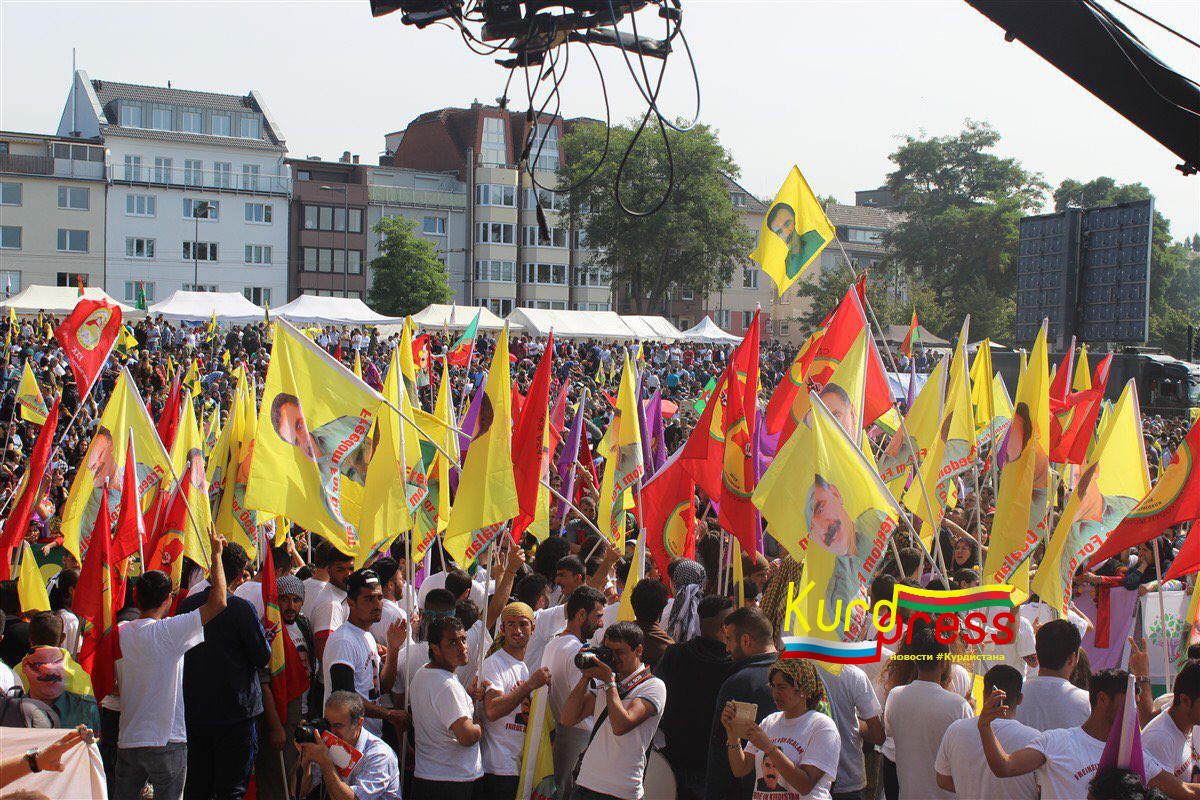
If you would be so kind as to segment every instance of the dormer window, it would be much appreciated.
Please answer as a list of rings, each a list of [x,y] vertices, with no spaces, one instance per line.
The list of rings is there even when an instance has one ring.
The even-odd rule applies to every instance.
[[[142,107],[134,105],[122,104],[120,108],[120,125],[125,127],[142,128]]]
[[[240,138],[256,139],[260,138],[260,124],[258,119],[254,117],[244,117],[241,119],[240,132]]]

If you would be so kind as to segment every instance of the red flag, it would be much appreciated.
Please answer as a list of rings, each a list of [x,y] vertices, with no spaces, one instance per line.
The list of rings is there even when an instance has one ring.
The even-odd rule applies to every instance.
[[[122,606],[125,592],[124,583],[110,550],[111,536],[107,495],[106,490],[102,495],[101,504],[89,542],[76,589],[72,609],[81,621],[81,642],[77,659],[80,664],[91,676],[96,700],[100,701],[113,690],[115,683],[115,661],[118,657],[116,614]]]
[[[598,475],[594,462],[592,446],[587,440],[585,431],[580,442],[579,451],[577,459],[580,465],[587,473],[591,481],[591,486],[598,490],[600,486]],[[571,498],[571,502],[577,504],[587,492],[584,489],[584,481],[576,480],[575,485],[575,496]]]
[[[412,344],[413,362],[419,371],[429,372],[429,351],[428,347],[430,338],[429,334],[424,333],[412,339]]]
[[[900,346],[901,353],[910,358],[913,353],[913,348],[914,338],[919,338],[918,330],[919,324],[917,314],[914,308],[909,328],[903,341]]]
[[[175,376],[161,414],[157,422],[156,428],[165,450],[170,452],[178,427],[182,405],[182,394],[180,376]]]
[[[570,385],[570,381],[564,381],[559,390],[550,412],[549,421],[550,443],[549,447],[551,454],[557,452],[566,428],[566,408]]]
[[[271,546],[263,546],[264,560],[261,575],[261,587],[264,611],[262,622],[271,653],[268,668],[271,678],[271,691],[280,721],[287,721],[287,704],[308,690],[307,674],[293,643],[285,629],[278,602],[277,584]]]
[[[520,536],[535,519],[541,477],[546,474],[553,451],[546,446],[544,436],[549,414],[549,394],[554,352],[553,334],[551,333],[536,370],[519,416],[514,425],[512,439],[512,455],[514,474],[520,510],[512,525],[513,540],[520,542]],[[514,383],[514,399],[519,396]]]
[[[1069,393],[1065,401],[1060,401],[1052,395],[1050,401],[1050,461],[1056,463],[1068,463],[1082,465],[1086,458],[1087,449],[1098,421],[1112,360],[1111,353],[1099,363],[1094,371],[1091,389]]]
[[[59,416],[59,401],[55,400],[32,450],[20,495],[4,525],[0,540],[0,580],[10,580],[10,569],[13,551],[20,543],[27,530],[33,509],[42,493],[47,467]]]
[[[179,482],[170,499],[170,503],[162,517],[162,522],[154,532],[153,541],[147,545],[148,559],[147,570],[160,570],[171,577],[173,587],[177,590],[180,586],[183,553],[184,549],[184,532],[187,528],[188,514],[185,494],[191,484],[193,464],[189,461]]]
[[[133,437],[129,436],[122,483],[121,500],[116,532],[112,547],[114,560],[120,561],[142,550],[145,537],[145,528],[140,503],[140,498],[136,468],[136,456]]]
[[[77,298],[83,298],[85,294],[85,289],[84,280],[82,274],[77,275]]]
[[[519,390],[518,384],[514,381],[511,388],[511,397],[510,401],[514,430],[520,419],[524,409],[526,398]]]
[[[675,557],[695,557],[695,510],[694,506],[695,484],[688,473],[678,462],[678,451],[645,483],[641,493],[647,550],[654,560],[661,575],[667,576],[670,560]]]
[[[340,362],[343,360],[343,354],[342,347],[339,341],[335,346],[334,354],[334,358]]]
[[[727,392],[723,417],[724,435],[719,503],[718,521],[722,528],[734,535],[747,554],[757,553],[758,533],[760,526],[757,508],[751,503],[751,496],[756,484],[753,457],[751,431],[744,406],[744,388],[735,370],[730,377],[731,390]]]
[[[1093,567],[1128,548],[1137,546],[1162,534],[1169,528],[1183,523],[1200,519],[1200,469],[1196,466],[1200,457],[1200,420],[1196,421],[1175,453],[1171,463],[1145,498],[1121,521],[1091,558],[1089,563]],[[1175,578],[1200,570],[1200,526],[1193,525],[1180,550],[1163,579]]]
[[[122,313],[119,307],[106,300],[81,299],[75,307],[54,332],[55,337],[62,347],[72,368],[78,391],[81,397],[89,392],[113,347],[122,323]]]
[[[1049,389],[1049,396],[1052,402],[1057,399],[1061,402],[1066,402],[1073,383],[1075,338],[1072,337],[1070,346],[1059,365]]]

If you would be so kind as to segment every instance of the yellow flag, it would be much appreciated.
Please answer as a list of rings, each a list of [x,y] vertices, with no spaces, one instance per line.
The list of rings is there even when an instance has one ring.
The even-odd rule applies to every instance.
[[[462,567],[471,562],[517,513],[519,508],[511,458],[511,384],[507,326],[497,338],[477,424],[461,473],[458,490],[445,534],[444,546]]]
[[[361,380],[363,377],[362,363],[359,351],[356,350],[353,370],[354,375]]]
[[[1018,386],[1014,415],[1002,447],[997,450],[1003,460],[992,532],[983,573],[983,583],[1009,584],[1021,588],[1022,577],[1017,568],[1028,569],[1027,560],[1033,548],[1046,537],[1049,506],[1050,475],[1048,454],[1049,438],[1049,372],[1046,337],[1047,325],[1043,323]]]
[[[256,405],[255,390],[249,383],[244,369],[239,366],[235,372],[236,378],[234,399],[226,426],[209,460],[210,496],[217,495],[215,526],[217,533],[244,547],[249,554],[257,555],[259,514],[246,503],[247,484],[254,453],[256,417]]]
[[[1081,348],[1079,355],[1076,361],[1075,371],[1072,384],[1072,391],[1075,392],[1088,390],[1092,388],[1091,373],[1088,361],[1088,353],[1086,343]]]
[[[401,462],[401,416],[386,403],[380,406],[373,437],[376,443],[374,453],[367,468],[359,530],[359,556],[369,551],[378,542],[391,538],[412,528],[412,519],[406,500],[406,479],[409,470],[416,466],[412,454],[420,452],[417,441],[405,442],[408,458]],[[412,417],[412,412],[401,378],[397,351],[393,351],[392,361],[383,388],[383,398]],[[416,431],[406,423],[406,439],[416,440]]]
[[[458,436],[448,365],[443,359],[443,370],[435,405],[435,423],[428,428],[441,449],[430,446],[422,446],[420,473],[413,476],[412,483],[416,484],[421,480],[425,480],[424,495],[418,503],[410,499],[410,509],[413,515],[413,528],[412,557],[413,563],[419,562],[438,534],[446,529],[450,517],[449,478],[452,460],[459,462]],[[410,488],[410,497],[414,496]]]
[[[757,247],[749,256],[773,279],[780,297],[797,281],[836,235],[835,229],[798,168],[793,166],[761,224]]]
[[[621,594],[617,617],[617,621],[635,621],[635,615],[631,599],[634,588],[644,575],[645,567],[645,535],[644,530],[638,537],[635,548],[633,561],[631,565]],[[740,560],[740,554],[736,552],[733,556],[735,560]]]
[[[35,557],[29,544],[26,542],[22,544],[17,586],[21,611],[27,614],[34,611],[51,611],[46,588],[46,584],[39,570]]]
[[[970,380],[972,388],[971,400],[976,432],[979,437],[985,437],[996,416],[992,377],[994,370],[992,363],[990,339],[985,339],[979,343],[970,372]]]
[[[22,419],[40,425],[45,424],[48,414],[48,409],[29,362],[25,361],[17,393],[17,398]]]
[[[102,492],[107,491],[110,514],[113,521],[117,519],[121,502],[121,484],[130,430],[133,431],[138,462],[135,467],[143,511],[156,499],[168,475],[168,458],[134,382],[127,369],[122,369],[74,480],[62,509],[61,526],[64,547],[81,562],[101,504]]]
[[[879,473],[884,482],[891,484],[906,476],[909,470],[923,462],[925,453],[936,437],[941,419],[947,375],[947,360],[942,358],[930,374],[914,400],[904,419],[904,426],[894,434],[878,460]]]
[[[555,726],[549,700],[549,687],[543,686],[534,691],[530,698],[530,704],[524,738],[516,798],[551,797],[555,795],[554,762],[550,735]]]
[[[1070,598],[1070,582],[1077,568],[1106,541],[1110,532],[1150,491],[1149,475],[1142,438],[1141,419],[1135,383],[1130,379],[1113,409],[1110,422],[1091,460],[1085,465],[1060,517],[1032,585],[1040,599],[1066,616]]]
[[[192,476],[186,497],[190,512],[187,518],[187,525],[183,533],[184,554],[198,564],[205,564],[208,560],[207,541],[211,520],[211,511],[208,500],[208,484],[205,467],[204,445],[190,394],[185,394],[181,407],[179,424],[169,457],[176,477],[182,480],[188,465],[192,467]]]
[[[329,539],[340,550],[353,555],[360,539],[352,519],[343,508],[350,484],[358,486],[360,500],[371,449],[369,433],[384,399],[285,320],[277,320],[261,409],[255,430],[255,445],[247,482],[246,507],[284,517]]]
[[[196,398],[202,394],[202,390],[197,360],[193,359],[182,380],[182,385],[188,389]]]
[[[636,369],[627,353],[620,381],[616,406],[606,434],[608,447],[603,450],[606,460],[597,514],[597,527],[610,538],[620,551],[624,548],[624,515],[631,506],[629,494],[644,472],[643,456],[637,410]]]
[[[836,614],[841,620],[851,600],[863,600],[899,519],[900,509],[855,442],[845,432],[819,398],[812,397],[813,412],[807,425],[802,423],[783,446],[754,491],[753,501],[768,521],[771,534],[797,560],[804,560],[806,579],[817,587],[798,602],[808,612],[803,615],[811,624],[818,620],[817,603],[823,599],[826,619]],[[795,630],[791,615],[784,619],[783,631],[830,640],[854,640],[863,626],[862,609],[849,615],[849,630]]]
[[[410,400],[417,397],[417,366],[413,358],[413,350],[412,343],[415,330],[415,326],[410,317],[406,317],[403,324],[401,338],[398,346],[399,366],[404,386]]]

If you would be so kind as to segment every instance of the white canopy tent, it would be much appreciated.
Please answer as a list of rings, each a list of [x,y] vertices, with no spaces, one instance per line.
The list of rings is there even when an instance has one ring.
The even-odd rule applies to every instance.
[[[309,324],[349,326],[403,324],[403,318],[385,316],[375,313],[361,299],[318,296],[304,294],[285,305],[270,311],[271,316],[283,318],[294,324]]]
[[[697,342],[719,344],[734,344],[742,342],[742,338],[726,332],[716,325],[708,315],[701,322],[681,334],[682,340]]]
[[[626,324],[621,316],[610,311],[549,310],[549,309],[515,308],[507,317],[508,322],[523,326],[529,334],[540,337],[547,336],[552,330],[557,338],[579,339],[593,338],[609,340],[637,338],[635,332]]]
[[[467,328],[478,311],[479,315],[478,331],[497,331],[503,328],[505,320],[486,308],[482,307],[459,305],[432,304],[411,316],[417,328],[433,330],[446,329],[460,331]],[[510,330],[522,330],[521,326],[510,323]]]
[[[160,315],[171,321],[210,321],[215,314],[217,322],[231,324],[244,324],[265,321],[265,311],[237,292],[206,292],[176,291],[164,301],[153,305],[149,309],[150,315]]]
[[[14,309],[18,315],[35,316],[39,311],[61,316],[71,314],[79,299],[78,289],[74,287],[55,287],[43,285],[31,285],[10,298],[0,301],[0,307]],[[127,318],[144,318],[146,312],[117,301],[99,287],[84,287],[84,295],[85,299],[105,299],[119,307]]]
[[[666,341],[675,341],[681,338],[682,332],[667,319],[661,316],[649,315],[624,315],[620,318],[634,333],[635,337],[641,340]]]

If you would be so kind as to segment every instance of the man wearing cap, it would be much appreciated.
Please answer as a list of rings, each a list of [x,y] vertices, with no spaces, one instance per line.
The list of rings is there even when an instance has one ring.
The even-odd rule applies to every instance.
[[[407,636],[407,622],[398,619],[387,631],[387,653],[381,664],[379,649],[370,627],[380,620],[382,612],[382,587],[377,574],[371,569],[360,569],[350,575],[346,583],[347,621],[329,636],[322,657],[323,682],[327,692],[346,691],[356,692],[362,699],[367,717],[365,725],[377,737],[382,731],[382,720],[398,725],[405,725],[408,719],[401,710],[379,706],[380,685],[389,686],[395,681],[397,656]]]
[[[485,689],[482,749],[485,796],[491,800],[511,800],[517,792],[525,730],[528,720],[528,699],[533,692],[550,681],[550,670],[543,666],[531,674],[524,662],[525,650],[535,626],[533,609],[523,601],[506,605],[501,613],[501,636],[498,642],[502,647],[484,660],[480,681]]]

